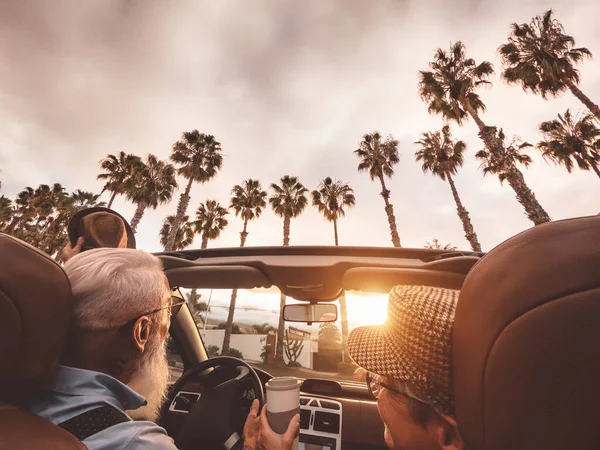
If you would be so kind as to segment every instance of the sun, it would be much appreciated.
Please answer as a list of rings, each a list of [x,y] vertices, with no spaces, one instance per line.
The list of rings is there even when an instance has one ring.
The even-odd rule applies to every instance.
[[[348,291],[346,295],[348,318],[350,329],[357,326],[374,325],[380,325],[386,322],[387,316],[388,294],[375,294],[360,292]]]

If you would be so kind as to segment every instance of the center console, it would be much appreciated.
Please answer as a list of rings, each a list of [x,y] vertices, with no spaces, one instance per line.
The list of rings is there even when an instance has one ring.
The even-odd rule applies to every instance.
[[[341,450],[342,428],[342,404],[338,401],[301,395],[300,400],[300,423],[299,450]]]

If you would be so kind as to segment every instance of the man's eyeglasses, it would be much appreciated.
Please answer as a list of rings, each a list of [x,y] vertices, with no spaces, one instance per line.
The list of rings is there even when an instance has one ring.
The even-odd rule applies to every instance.
[[[132,319],[122,326],[119,331],[123,331],[129,328],[133,327],[137,320],[142,317],[157,313],[166,309],[169,309],[169,314],[171,319],[177,315],[183,304],[187,303],[179,297],[172,295],[170,304],[165,306],[142,314]]]

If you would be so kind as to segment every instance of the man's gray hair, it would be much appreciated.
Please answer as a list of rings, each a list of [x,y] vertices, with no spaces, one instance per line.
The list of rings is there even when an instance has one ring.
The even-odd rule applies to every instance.
[[[99,248],[78,254],[65,263],[64,269],[70,281],[74,298],[74,323],[78,328],[92,330],[108,329],[125,325],[130,320],[166,305],[169,298],[169,290],[160,259],[150,254],[139,250],[129,249]]]

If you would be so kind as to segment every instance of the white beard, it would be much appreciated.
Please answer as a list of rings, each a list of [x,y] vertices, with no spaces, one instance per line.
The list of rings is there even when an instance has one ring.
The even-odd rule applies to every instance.
[[[146,399],[147,405],[135,410],[129,410],[125,412],[134,420],[146,420],[154,422],[158,419],[161,407],[164,401],[167,392],[170,374],[166,354],[166,344],[164,342],[155,349],[151,349],[148,355],[140,362],[139,367],[134,374],[128,384],[128,386]]]

